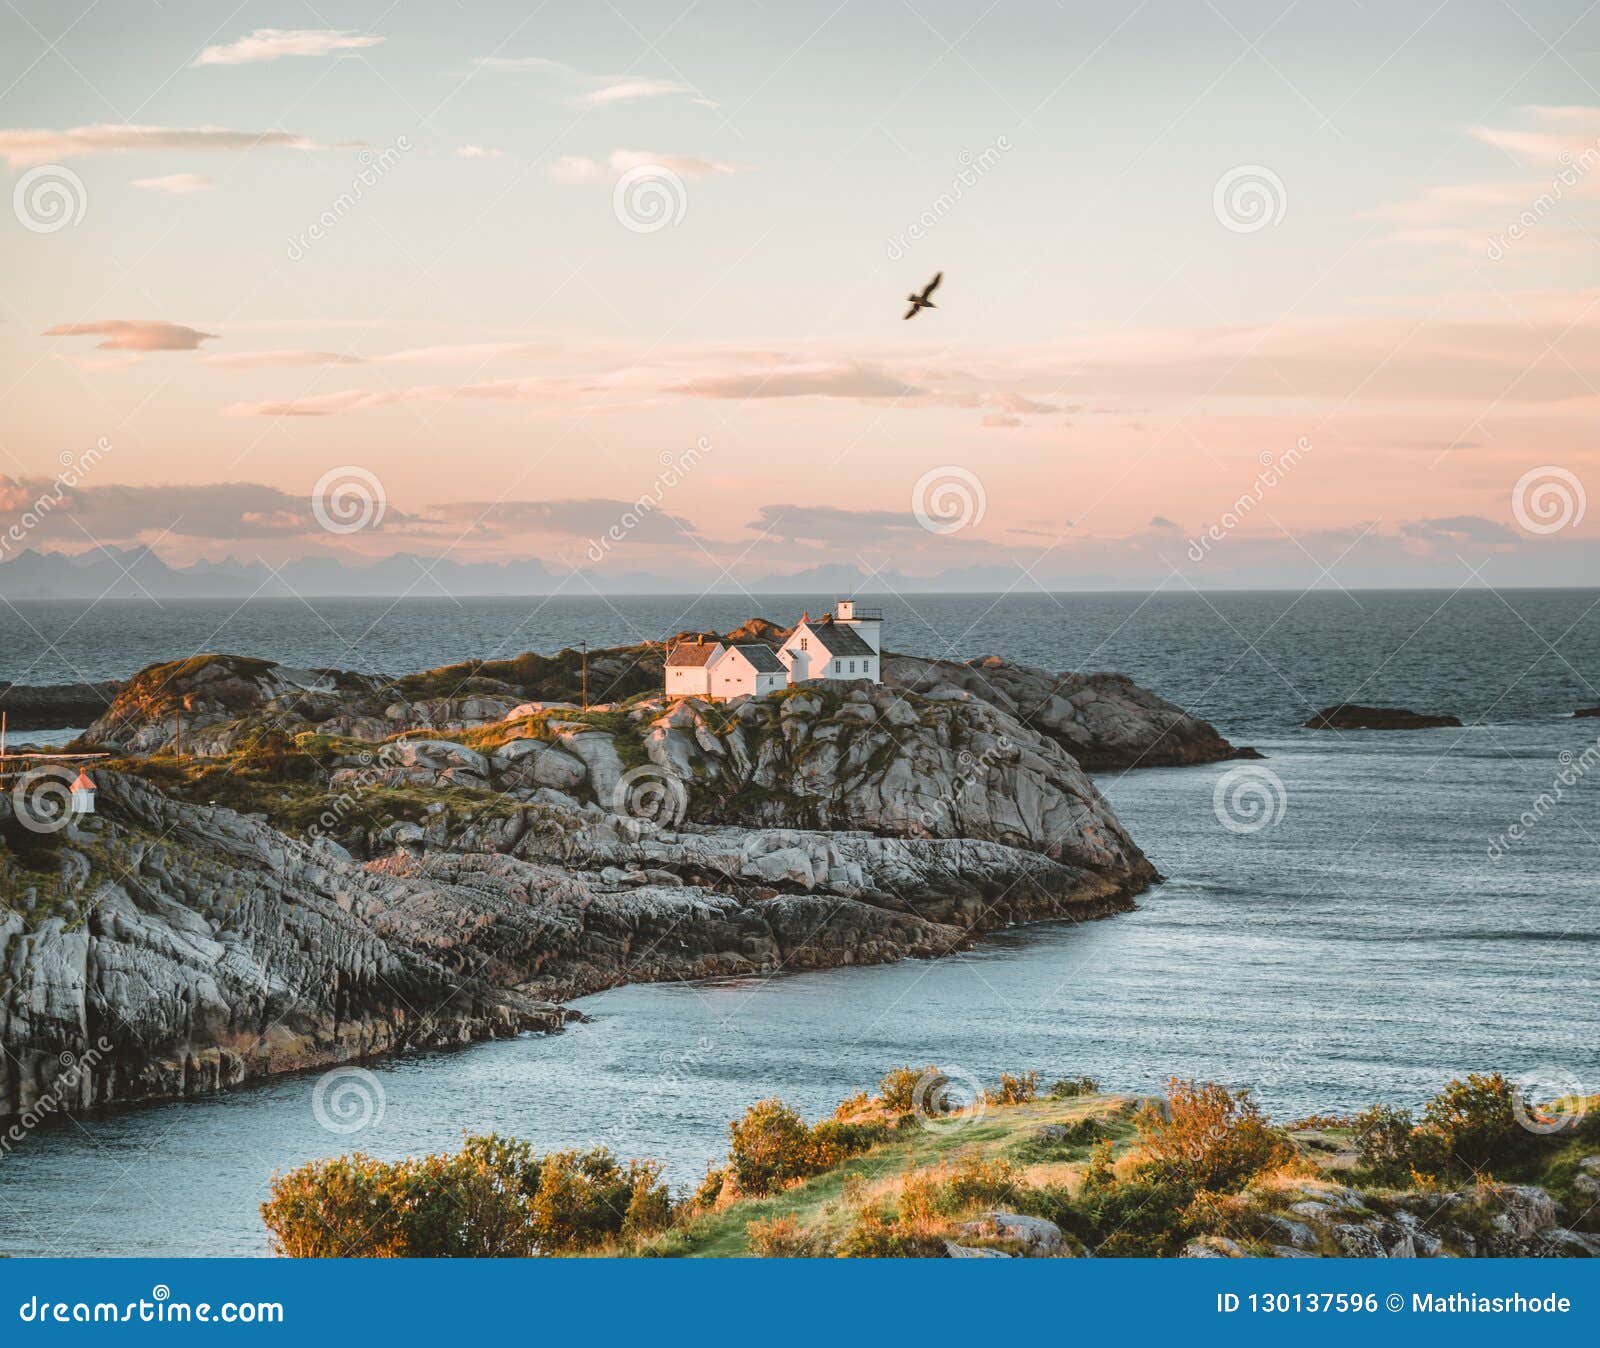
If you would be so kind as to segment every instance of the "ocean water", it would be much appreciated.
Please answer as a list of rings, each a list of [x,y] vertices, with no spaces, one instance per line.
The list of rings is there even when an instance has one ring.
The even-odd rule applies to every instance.
[[[463,1130],[512,1132],[547,1147],[599,1144],[666,1161],[673,1180],[689,1184],[726,1148],[726,1122],[755,1100],[775,1093],[815,1116],[897,1064],[935,1062],[985,1081],[1008,1069],[1097,1076],[1108,1089],[1151,1090],[1175,1073],[1249,1085],[1278,1116],[1355,1108],[1377,1099],[1414,1105],[1460,1071],[1500,1069],[1550,1084],[1600,1090],[1600,809],[1595,721],[1572,719],[1573,708],[1600,704],[1600,591],[1496,593],[1439,593],[973,597],[885,602],[892,648],[968,657],[993,651],[1055,668],[1120,669],[1269,755],[1264,762],[1102,775],[1099,785],[1167,879],[1126,916],[1010,929],[949,960],[715,983],[621,988],[578,1003],[593,1018],[562,1033],[374,1064],[344,1133],[311,1073],[201,1101],[122,1110],[42,1128],[0,1156],[0,1251],[16,1254],[266,1254],[257,1208],[273,1170],[353,1148],[388,1157],[455,1145]],[[616,613],[490,601],[466,606],[318,603],[322,624],[290,605],[122,607],[0,615],[0,677],[31,681],[122,675],[146,661],[212,647],[393,672],[464,657],[625,640],[749,617],[750,601],[613,600]],[[1348,699],[1459,714],[1462,730],[1344,734],[1296,729],[1314,708]],[[1517,843],[1505,831],[1565,771],[1562,799]],[[775,620],[823,601],[800,596],[759,606]],[[1253,783],[1266,815],[1245,815]]]

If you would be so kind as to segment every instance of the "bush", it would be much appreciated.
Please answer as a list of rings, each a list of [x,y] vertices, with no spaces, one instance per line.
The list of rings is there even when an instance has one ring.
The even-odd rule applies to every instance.
[[[817,1146],[812,1131],[796,1112],[776,1097],[752,1105],[742,1118],[730,1124],[730,1162],[741,1193],[752,1196],[762,1196],[817,1171]]]
[[[894,1068],[884,1075],[879,1084],[880,1097],[886,1109],[897,1114],[906,1114],[912,1111],[916,1102],[918,1085],[925,1080],[935,1083],[943,1079],[943,1073],[936,1067],[931,1065],[920,1070],[907,1066]]]
[[[540,1167],[527,1145],[492,1136],[468,1139],[462,1152],[387,1163],[358,1154],[313,1162],[273,1178],[262,1214],[279,1252],[288,1257],[525,1257],[537,1252],[531,1201],[539,1181]]]
[[[635,1237],[662,1230],[671,1221],[671,1205],[656,1163],[630,1162],[623,1168],[604,1147],[585,1153],[570,1151],[535,1157],[528,1143],[491,1136],[467,1137],[461,1152],[384,1163],[360,1154],[314,1162],[274,1178],[261,1213],[279,1251],[289,1257],[522,1257],[590,1250],[622,1237]]]
[[[892,1221],[874,1207],[861,1210],[835,1250],[840,1257],[859,1258],[924,1258],[941,1257],[945,1254],[943,1239],[917,1229],[909,1224]]]
[[[1185,1214],[1194,1199],[1194,1190],[1180,1178],[1145,1171],[1132,1177],[1101,1182],[1086,1180],[1079,1203],[1088,1226],[1097,1257],[1164,1257],[1174,1254],[1194,1231]]]
[[[1059,1079],[1052,1083],[1048,1089],[1048,1097],[1053,1100],[1062,1100],[1097,1094],[1100,1090],[1097,1079],[1087,1076]]]
[[[1013,1105],[1031,1102],[1037,1097],[1037,1073],[1031,1070],[1015,1076],[1005,1073],[1001,1074],[998,1090],[993,1098],[993,1102],[1000,1105]]]
[[[1224,1192],[1240,1187],[1259,1172],[1286,1164],[1295,1154],[1285,1135],[1274,1129],[1245,1090],[1234,1092],[1218,1084],[1170,1080],[1166,1108],[1145,1107],[1138,1116],[1138,1149],[1145,1165],[1181,1178],[1192,1190],[1209,1189]]]
[[[842,1122],[838,1120],[823,1120],[810,1129],[814,1147],[813,1163],[817,1171],[830,1169],[847,1159],[865,1152],[890,1138],[891,1128],[883,1122]]]
[[[1514,1161],[1529,1150],[1533,1135],[1517,1125],[1512,1086],[1500,1073],[1451,1080],[1425,1107],[1422,1121],[1412,1138],[1416,1169],[1425,1173],[1438,1174],[1453,1171],[1477,1172]]]
[[[1409,1110],[1398,1109],[1379,1104],[1361,1112],[1352,1120],[1358,1164],[1375,1182],[1393,1185],[1405,1184],[1414,1169],[1417,1158],[1414,1117]]]
[[[747,1230],[750,1247],[753,1253],[762,1258],[810,1258],[825,1257],[831,1252],[827,1240],[819,1234],[805,1231],[794,1216],[783,1216],[764,1221],[759,1220],[748,1223]]]

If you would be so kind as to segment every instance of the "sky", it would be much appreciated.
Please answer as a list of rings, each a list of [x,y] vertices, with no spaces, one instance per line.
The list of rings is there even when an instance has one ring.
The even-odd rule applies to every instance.
[[[223,4],[14,0],[0,9],[0,261],[0,563],[19,550],[149,546],[168,561],[422,555],[647,574],[667,588],[724,587],[829,563],[992,589],[1592,584],[1600,556],[1596,411],[1600,409],[1600,6],[1590,3],[920,3],[695,3]],[[905,296],[941,272],[935,307],[907,321]]]

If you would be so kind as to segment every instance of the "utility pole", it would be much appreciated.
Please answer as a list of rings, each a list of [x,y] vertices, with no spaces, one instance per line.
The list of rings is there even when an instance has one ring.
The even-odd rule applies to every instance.
[[[587,639],[582,641],[582,709],[587,712],[588,706]]]

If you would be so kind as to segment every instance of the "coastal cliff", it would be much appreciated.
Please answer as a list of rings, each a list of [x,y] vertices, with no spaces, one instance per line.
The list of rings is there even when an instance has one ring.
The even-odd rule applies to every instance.
[[[621,983],[822,968],[946,954],[997,926],[1054,918],[1092,919],[1124,910],[1158,875],[1055,731],[924,668],[910,687],[826,681],[725,705],[645,691],[592,709],[514,699],[566,679],[565,659],[530,657],[445,680],[440,670],[398,681],[228,657],[202,657],[141,672],[82,739],[119,756],[97,771],[98,812],[57,831],[35,832],[0,806],[0,1045],[0,1115],[21,1114],[47,1098],[68,1107],[197,1094],[265,1075],[383,1053],[560,1027],[561,1000]],[[642,678],[617,652],[590,660],[617,683]],[[1122,701],[1148,715],[1137,689]]]

